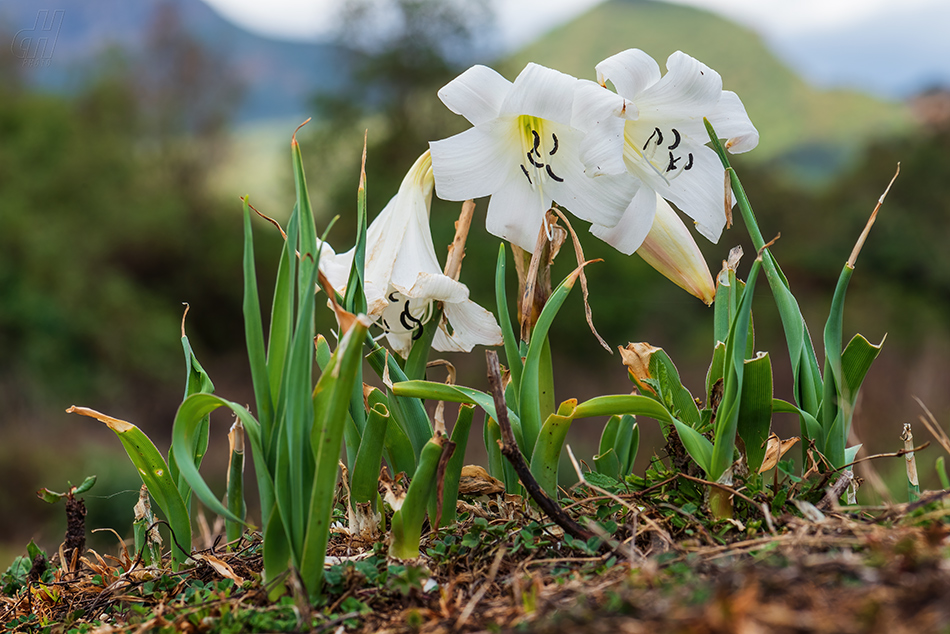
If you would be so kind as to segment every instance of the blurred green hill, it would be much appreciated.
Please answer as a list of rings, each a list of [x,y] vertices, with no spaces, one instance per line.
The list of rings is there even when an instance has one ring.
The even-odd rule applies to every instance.
[[[594,64],[626,48],[640,48],[655,58],[663,71],[668,55],[680,50],[702,61],[722,75],[725,89],[738,93],[761,134],[760,145],[749,155],[751,160],[764,161],[805,148],[810,149],[811,161],[820,156],[835,158],[842,152],[851,153],[870,139],[906,131],[913,126],[907,106],[882,101],[861,93],[841,90],[823,91],[811,87],[773,54],[759,35],[726,19],[696,8],[648,0],[610,0],[529,44],[505,60],[498,69],[511,78],[528,62],[536,62],[582,78],[595,79]]]

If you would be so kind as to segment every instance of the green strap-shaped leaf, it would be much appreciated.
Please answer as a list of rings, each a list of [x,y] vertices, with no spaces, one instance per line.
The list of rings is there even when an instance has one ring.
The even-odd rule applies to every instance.
[[[692,458],[708,475],[712,470],[712,457],[714,449],[713,445],[707,438],[691,427],[674,419],[673,423],[684,447]]]
[[[447,464],[444,474],[442,512],[437,526],[443,527],[455,524],[457,515],[457,509],[461,472],[464,465],[468,439],[471,426],[474,418],[475,406],[461,403],[456,421],[451,434],[451,441],[456,444],[454,451]],[[432,522],[435,511],[434,506],[430,504],[430,522]]]
[[[573,420],[573,416],[567,415],[550,414],[541,429],[531,456],[530,468],[533,476],[544,491],[553,499],[557,499],[558,483],[559,460],[566,436]]]
[[[772,405],[774,413],[789,413],[799,415],[804,425],[807,425],[807,438],[811,438],[815,440],[817,446],[819,442],[824,443],[824,432],[821,425],[815,417],[793,404],[778,398],[773,398]]]
[[[354,503],[367,503],[375,499],[378,492],[378,484],[384,446],[390,417],[388,409],[383,404],[377,404],[370,411],[355,460],[351,465],[350,481],[350,492]]]
[[[730,466],[733,461],[742,394],[746,347],[750,325],[751,307],[757,275],[761,265],[761,260],[757,258],[753,263],[740,304],[733,318],[726,344],[723,395],[716,417],[713,449],[709,464],[711,471],[706,472],[710,479],[717,481]]]
[[[122,421],[105,423],[115,432],[144,483],[167,519],[174,537],[171,547],[172,567],[176,570],[190,556],[191,542],[191,529],[190,518],[187,508],[171,475],[166,462],[150,439],[135,425]],[[186,447],[182,447],[183,463],[193,459]]]
[[[432,435],[432,428],[427,414],[421,400],[397,395],[393,393],[389,399],[389,408],[391,417],[402,429],[411,442],[415,456],[419,456],[423,448]],[[371,337],[367,336],[365,343],[371,351],[367,358],[370,365],[380,378],[387,376],[394,383],[404,382],[409,379],[394,357],[378,344]]]
[[[246,345],[248,352],[251,374],[258,414],[265,423],[265,431],[270,426],[266,423],[274,419],[273,406],[264,345],[262,318],[257,283],[253,239],[248,200],[245,196],[243,209],[244,223],[244,248],[243,263],[244,285],[243,311]]]
[[[393,384],[393,394],[397,396],[439,401],[475,404],[482,408],[488,415],[497,420],[493,397],[489,395],[474,389],[463,386],[453,386],[435,382],[423,381],[406,381]],[[515,413],[509,409],[508,413],[516,440],[524,453],[526,440],[523,436],[522,424]]]
[[[793,376],[793,391],[796,400],[804,410],[817,415],[822,389],[822,381],[812,341],[797,301],[790,291],[787,279],[768,249],[764,249],[765,243],[749,201],[737,176],[730,164],[724,148],[715,131],[708,120],[704,120],[713,147],[730,176],[732,190],[755,249],[761,251],[764,271],[776,303],[786,336]]]
[[[418,557],[422,525],[425,519],[428,502],[436,486],[436,472],[442,452],[442,441],[433,437],[426,445],[420,457],[419,465],[411,481],[401,508],[394,513],[392,520],[392,540],[389,551],[390,556],[402,559],[414,559]]]
[[[342,446],[344,426],[359,368],[362,361],[362,348],[370,323],[365,317],[359,317],[343,337],[335,353],[336,363],[331,362],[329,371],[323,373],[313,392],[313,415],[309,444],[313,456],[314,474],[305,513],[306,534],[301,557],[300,572],[304,585],[311,596],[318,596],[321,590],[324,559],[326,554],[340,452]]]
[[[525,358],[524,367],[518,400],[520,417],[525,444],[522,449],[529,460],[542,425],[542,397],[545,410],[553,403],[553,394],[544,394],[544,390],[551,390],[549,377],[542,373],[542,361],[545,350],[549,360],[550,352],[547,340],[547,335],[555,317],[572,289],[583,268],[579,267],[564,279],[550,296],[542,311],[534,328]]]
[[[507,399],[509,407],[515,411],[519,411],[519,404],[518,399],[523,371],[523,363],[520,352],[518,342],[513,330],[507,301],[506,278],[506,257],[505,244],[503,241],[499,246],[499,252],[496,266],[495,281],[496,306],[503,337],[506,360],[510,373],[513,398]]]

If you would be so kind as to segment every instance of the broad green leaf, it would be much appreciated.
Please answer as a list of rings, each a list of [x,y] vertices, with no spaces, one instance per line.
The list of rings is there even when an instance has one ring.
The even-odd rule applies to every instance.
[[[610,417],[608,421],[605,425],[600,438],[599,447],[599,454],[604,454],[613,448],[615,444],[620,426],[620,415],[615,415]]]
[[[663,349],[657,349],[650,357],[649,369],[651,376],[656,379],[661,389],[661,398],[670,407],[671,413],[682,421],[694,427],[698,426],[700,422],[700,416],[698,408],[694,399],[688,390],[682,385],[680,377],[674,363]]]
[[[713,444],[704,436],[691,427],[678,421],[674,420],[673,422],[682,443],[686,450],[692,458],[707,474],[711,472],[711,468],[713,449]]]
[[[814,439],[817,446],[824,441],[824,432],[821,425],[815,417],[793,404],[778,398],[773,398],[772,406],[774,413],[790,413],[799,415],[802,421],[803,428],[802,433],[803,438],[808,439]]]
[[[744,372],[737,431],[745,446],[747,462],[751,473],[757,473],[766,453],[766,441],[769,435],[772,412],[773,386],[771,365],[768,353],[761,353],[754,358],[746,360]]]
[[[634,462],[638,452],[640,437],[639,428],[636,419],[629,414],[625,414],[621,418],[616,440],[614,447],[620,461],[621,475],[625,476],[632,472]]]
[[[597,472],[617,480],[621,479],[621,467],[619,458],[612,447],[604,451],[593,457],[595,468]]]
[[[423,448],[431,437],[433,432],[430,421],[421,401],[417,398],[408,398],[392,394],[389,399],[389,408],[391,417],[402,429],[411,442],[415,457],[419,456]],[[388,375],[390,381],[396,383],[408,381],[404,371],[392,355],[367,335],[365,344],[371,351],[367,358],[370,365],[380,378]]]
[[[578,405],[574,411],[573,419],[577,419],[598,416],[609,416],[626,414],[647,416],[654,419],[668,423],[673,421],[673,417],[660,403],[653,399],[642,395],[609,395],[593,398]]]
[[[857,334],[851,340],[842,354],[842,372],[853,399],[856,400],[863,381],[871,365],[880,353],[884,340],[877,344],[870,344],[864,336]]]

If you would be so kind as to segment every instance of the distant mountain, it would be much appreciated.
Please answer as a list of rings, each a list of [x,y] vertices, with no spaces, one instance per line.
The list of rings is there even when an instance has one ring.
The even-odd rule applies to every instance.
[[[33,84],[56,90],[76,88],[92,61],[115,45],[134,53],[140,51],[151,23],[161,8],[173,8],[191,35],[202,42],[217,57],[226,61],[246,89],[237,111],[238,120],[310,115],[308,100],[318,89],[331,90],[342,85],[347,75],[347,53],[333,44],[289,42],[254,35],[226,20],[200,0],[47,0],[40,4],[31,0],[4,0],[0,5],[0,34],[6,33],[14,39],[9,46],[23,61],[25,78]]]
[[[772,53],[759,36],[750,30],[701,9],[646,0],[612,0],[598,6],[571,22],[555,29],[506,59],[503,73],[512,78],[530,60],[580,77],[594,79],[594,65],[602,59],[627,48],[640,48],[654,57],[663,69],[668,56],[679,49],[704,62],[723,76],[724,88],[738,93],[761,134],[760,146],[748,156],[750,160],[766,160],[795,153],[794,162],[814,161],[813,168],[819,170],[839,164],[854,148],[864,144],[871,138],[889,135],[911,128],[913,124],[908,106],[845,90],[822,91],[811,87]]]

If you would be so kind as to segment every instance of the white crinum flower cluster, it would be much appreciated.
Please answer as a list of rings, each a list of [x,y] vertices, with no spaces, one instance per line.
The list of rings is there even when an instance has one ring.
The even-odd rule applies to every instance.
[[[722,90],[722,79],[715,71],[680,51],[670,56],[665,77],[651,56],[632,48],[606,59],[596,66],[598,82],[584,81],[532,63],[511,83],[486,66],[473,66],[438,92],[441,99],[454,112],[467,118],[474,127],[453,137],[430,143],[437,196],[451,201],[490,195],[487,225],[489,232],[532,252],[545,212],[555,202],[592,224],[591,232],[628,255],[637,251],[652,228],[658,195],[672,202],[694,220],[701,234],[717,242],[726,221],[722,164],[707,146],[703,118],[708,118],[733,152],[746,151],[756,146],[759,137],[736,93]],[[605,88],[609,79],[617,92]]]
[[[716,243],[726,222],[722,165],[713,151],[705,146],[704,118],[708,118],[733,153],[754,149],[759,137],[736,93],[722,90],[722,80],[716,72],[681,51],[668,58],[665,77],[654,60],[640,50],[630,48],[596,65],[597,83],[580,79],[531,63],[511,82],[486,66],[474,65],[439,91],[440,98],[454,112],[465,117],[474,127],[450,138],[433,142],[408,172],[397,193],[368,228],[364,282],[369,313],[383,329],[392,348],[404,357],[426,327],[438,327],[432,346],[439,351],[470,351],[474,345],[501,345],[501,331],[492,314],[468,299],[468,287],[441,273],[428,224],[433,182],[438,197],[454,202],[491,195],[487,216],[487,231],[528,251],[533,252],[546,210],[555,202],[591,224],[591,232],[627,255],[639,251],[646,261],[708,304],[715,289],[701,253],[667,200],[693,219],[700,233]],[[325,244],[320,266],[336,290],[345,290],[354,250],[338,255]],[[434,302],[442,302],[445,318],[438,324],[431,324]],[[605,87],[609,80],[617,92]]]
[[[368,314],[377,319],[393,349],[402,356],[407,356],[413,341],[419,338],[426,327],[438,327],[433,340],[435,350],[469,352],[476,345],[501,345],[502,339],[501,330],[492,314],[469,299],[469,290],[465,285],[443,274],[437,259],[429,226],[429,214],[433,184],[431,161],[428,150],[414,164],[402,182],[398,191],[367,229],[364,283]],[[345,289],[355,250],[337,255],[324,243],[321,267],[333,287],[341,292]],[[435,301],[442,302],[445,320],[437,325],[430,322]]]

